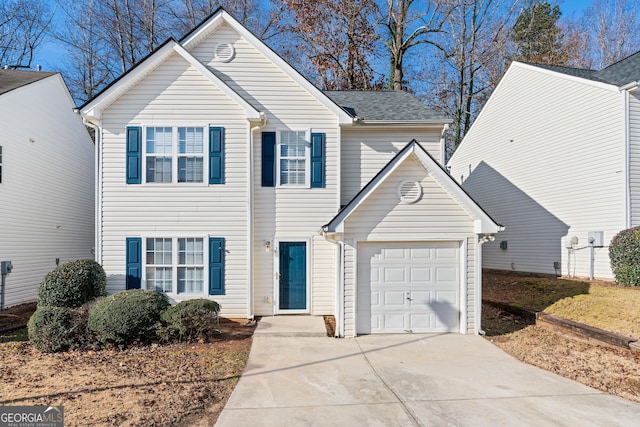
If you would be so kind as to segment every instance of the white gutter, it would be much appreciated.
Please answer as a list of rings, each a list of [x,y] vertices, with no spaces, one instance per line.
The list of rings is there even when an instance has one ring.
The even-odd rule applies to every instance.
[[[322,229],[319,231],[326,241],[335,245],[337,253],[336,258],[335,273],[336,271],[336,284],[335,286],[336,292],[334,300],[334,307],[335,321],[336,325],[334,334],[335,338],[344,337],[344,298],[343,300],[344,292],[344,265],[343,261],[344,247],[344,242],[335,240],[330,238],[326,230]]]
[[[95,226],[94,235],[94,260],[102,266],[102,241],[101,237],[102,223],[101,219],[102,207],[101,187],[102,179],[102,167],[100,159],[101,143],[101,127],[93,123],[87,118],[83,117],[83,123],[88,126],[94,129],[95,144],[94,169],[95,174],[94,179],[95,190],[94,199],[95,218],[94,221]]]
[[[260,121],[258,125],[249,128],[248,166],[248,207],[247,211],[248,239],[248,283],[247,319],[253,320],[254,316],[254,275],[253,263],[254,255],[254,237],[253,232],[254,226],[253,222],[254,186],[253,177],[254,155],[253,151],[254,145],[254,131],[261,129],[267,124],[267,116],[262,112],[260,112]]]
[[[633,81],[621,87],[620,86],[620,91],[633,91],[637,90],[640,86],[640,82],[638,81]]]
[[[440,164],[445,167],[446,149],[445,143],[446,137],[446,133],[449,128],[449,124],[445,123],[442,130],[440,140]]]
[[[486,333],[481,329],[482,302],[482,244],[486,241],[485,238],[478,236],[479,237],[476,241],[475,267],[476,293],[476,306],[477,308],[476,313],[475,324],[476,334],[484,335]]]
[[[630,124],[630,120],[629,116],[630,110],[629,91],[625,90],[622,94],[623,95],[624,133],[624,168],[623,166],[624,174],[624,185],[625,197],[624,202],[625,204],[624,209],[625,215],[624,219],[625,223],[625,229],[631,228],[631,200],[630,177],[630,134],[629,130]]]

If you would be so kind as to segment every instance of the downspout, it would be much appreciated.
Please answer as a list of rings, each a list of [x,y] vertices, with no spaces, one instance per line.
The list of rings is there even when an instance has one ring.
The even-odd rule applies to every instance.
[[[254,242],[253,227],[254,184],[253,179],[254,155],[254,131],[258,130],[264,127],[267,122],[267,118],[265,114],[260,112],[260,121],[258,125],[249,128],[248,169],[248,207],[247,211],[248,237],[248,282],[247,320],[253,320],[254,316],[254,270],[253,266],[254,258]]]
[[[447,132],[449,128],[449,124],[444,123],[440,139],[440,164],[445,167],[446,153],[446,149],[445,145],[446,137],[446,132]]]
[[[336,245],[336,264],[335,268],[336,276],[336,284],[335,286],[336,292],[334,304],[335,304],[335,311],[334,309],[336,326],[334,334],[336,338],[344,337],[344,302],[343,298],[344,292],[344,265],[343,261],[344,247],[344,242],[340,241],[336,241],[330,238],[325,230],[321,228],[320,232],[326,241],[335,245]]]
[[[625,90],[623,93],[624,113],[624,172],[625,204],[625,225],[624,229],[630,228],[632,220],[631,205],[630,173],[630,134],[629,130],[630,122],[630,108],[629,91]]]
[[[102,209],[101,187],[102,179],[102,167],[100,159],[101,143],[101,128],[87,119],[85,116],[82,119],[85,125],[94,129],[95,144],[94,177],[95,192],[94,197],[94,214],[95,218],[94,243],[95,247],[94,252],[94,260],[102,266],[102,240],[101,236],[102,224]]]
[[[477,309],[475,323],[476,321],[476,326],[477,334],[484,336],[486,332],[481,328],[482,302],[482,245],[486,242],[495,240],[495,237],[491,234],[484,234],[477,239],[474,270],[475,268],[476,294],[476,305]]]

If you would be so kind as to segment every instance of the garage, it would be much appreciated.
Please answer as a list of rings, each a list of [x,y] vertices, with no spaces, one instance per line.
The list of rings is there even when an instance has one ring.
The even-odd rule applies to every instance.
[[[383,243],[362,243],[358,245],[357,292],[357,334],[423,332],[460,332],[460,242],[385,242]]]

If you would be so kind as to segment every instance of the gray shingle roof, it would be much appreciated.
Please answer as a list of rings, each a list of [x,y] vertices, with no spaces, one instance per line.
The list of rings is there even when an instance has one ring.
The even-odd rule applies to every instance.
[[[0,69],[0,95],[29,84],[43,79],[52,75],[57,74],[52,72],[25,71],[21,70],[10,70]]]
[[[353,117],[357,117],[366,122],[426,122],[445,123],[450,122],[444,116],[436,112],[411,95],[403,91],[323,91],[326,95]]]
[[[632,82],[640,81],[640,51],[623,59],[600,70],[590,70],[567,67],[548,65],[532,64],[539,67],[574,76],[596,81],[615,85],[620,87]]]

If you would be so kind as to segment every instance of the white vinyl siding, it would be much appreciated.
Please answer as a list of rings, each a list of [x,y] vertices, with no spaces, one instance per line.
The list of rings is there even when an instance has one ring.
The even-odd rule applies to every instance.
[[[453,242],[461,248],[466,244],[467,252],[461,252],[460,268],[461,290],[466,290],[466,295],[460,296],[466,303],[467,333],[476,333],[475,316],[475,278],[476,272],[473,266],[476,249],[473,218],[461,206],[414,158],[410,157],[397,169],[346,219],[344,236],[345,246],[345,292],[344,296],[345,312],[345,336],[355,335],[356,308],[358,275],[356,265],[358,245],[367,242]],[[423,195],[417,202],[410,204],[401,203],[398,188],[401,183],[408,180],[419,182],[423,189]]]
[[[579,247],[586,247],[588,231],[603,231],[606,246],[617,232],[625,226],[625,172],[623,98],[615,87],[598,84],[514,63],[508,71],[450,161],[451,174],[492,217],[507,228],[494,241],[483,245],[483,266],[487,268],[555,274],[554,262],[560,262],[562,274],[567,274],[567,252],[563,243],[574,235],[579,238]],[[595,276],[604,278],[611,277],[607,247],[595,250]],[[589,276],[589,249],[576,251],[577,264],[576,275]],[[498,247],[502,240],[507,241],[507,250]]]
[[[440,161],[440,138],[441,126],[431,131],[420,128],[383,128],[359,127],[355,126],[351,128],[344,128],[342,134],[342,147],[341,154],[342,158],[341,179],[342,184],[341,193],[341,204],[345,205],[405,146],[415,138],[435,160]]]
[[[125,252],[126,237],[149,236],[173,238],[225,236],[225,294],[208,297],[222,304],[222,315],[230,317],[247,317],[248,273],[248,175],[247,170],[249,125],[243,110],[230,98],[178,55],[174,54],[103,112],[102,195],[102,262],[108,276],[108,292],[124,290]],[[137,124],[147,126],[204,128],[208,125],[225,127],[225,185],[186,185],[182,183],[155,185],[127,185],[125,178],[125,126]]]
[[[0,205],[0,260],[12,261],[14,267],[12,273],[6,276],[6,305],[10,306],[36,300],[39,285],[47,273],[55,268],[57,258],[60,264],[77,259],[93,258],[95,207],[94,190],[94,145],[80,117],[73,113],[74,105],[60,75],[54,75],[0,95],[0,111],[3,155],[1,192],[4,201]]]
[[[267,126],[254,133],[254,237],[254,309],[256,315],[273,315],[275,291],[273,254],[264,251],[264,241],[296,241],[313,239],[310,247],[312,264],[310,289],[312,293],[311,314],[333,314],[333,289],[335,285],[335,258],[325,256],[333,253],[332,244],[317,238],[319,228],[334,216],[338,209],[338,151],[339,132],[337,116],[315,98],[242,37],[226,25],[222,25],[190,52],[209,67],[215,74],[241,96],[267,115]],[[326,134],[326,177],[325,188],[310,188],[294,186],[262,187],[260,181],[261,171],[261,132],[276,132],[302,129]],[[220,43],[229,43],[234,46],[236,53],[232,61],[224,62],[214,59],[215,46]]]
[[[631,226],[636,226],[640,225],[640,95],[637,91],[629,94],[629,180],[631,220]]]

